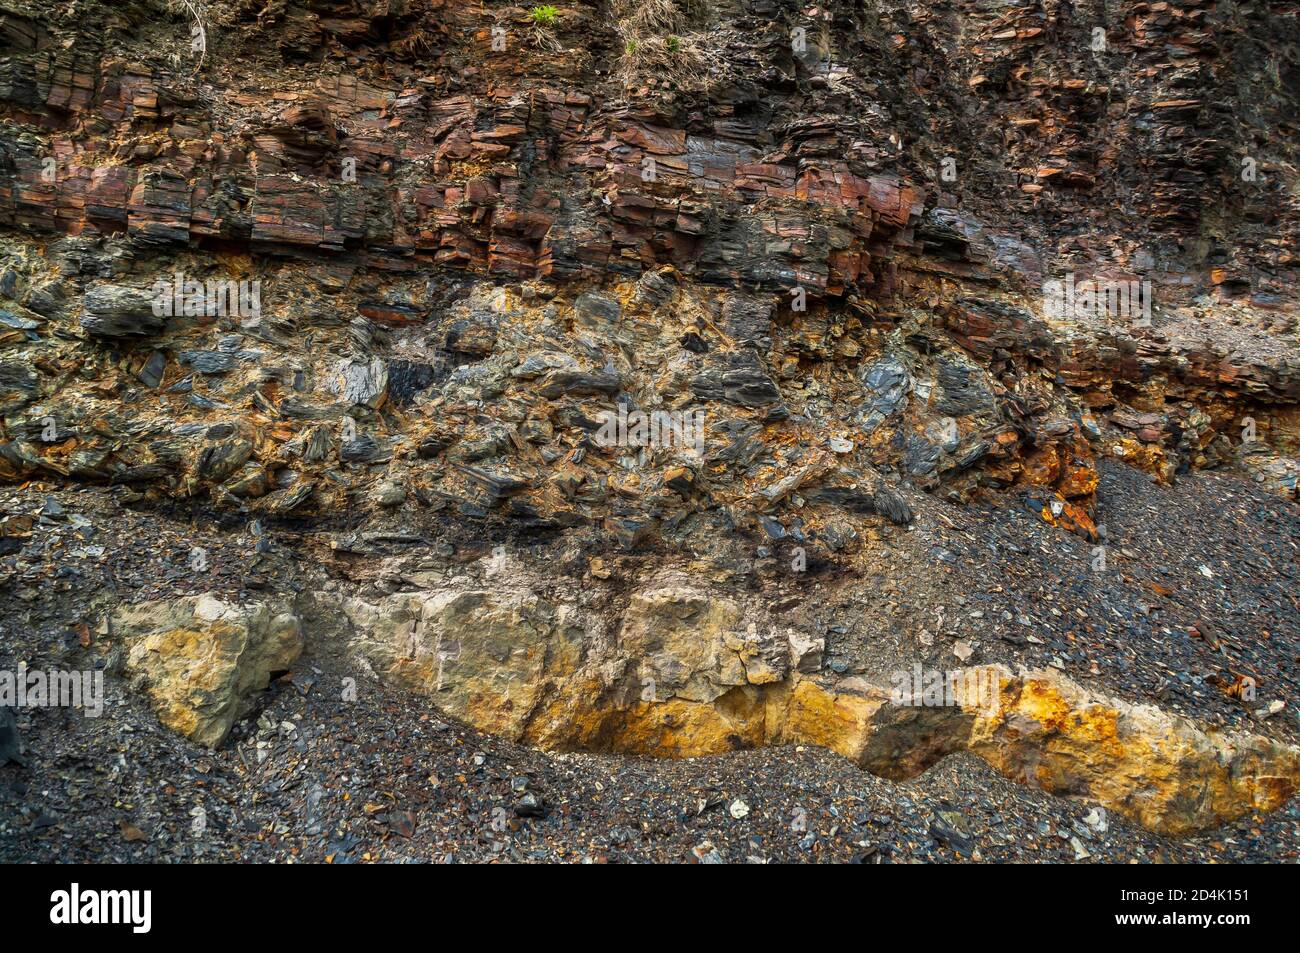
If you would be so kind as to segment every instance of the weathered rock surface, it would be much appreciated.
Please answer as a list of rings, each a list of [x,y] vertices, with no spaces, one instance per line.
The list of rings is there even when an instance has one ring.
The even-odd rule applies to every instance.
[[[86,293],[84,304],[84,312],[81,322],[87,333],[95,337],[112,339],[117,338],[146,337],[156,334],[164,328],[164,321],[154,314],[152,298],[148,292],[142,290],[112,286],[97,286]]]
[[[236,606],[206,595],[123,607],[112,615],[113,636],[124,645],[126,673],[143,687],[163,724],[200,744],[213,747],[221,743],[236,721],[251,711],[273,674],[287,671],[304,648],[299,619],[286,604]]]
[[[626,491],[654,484],[659,454],[586,453],[590,422],[617,404],[704,414],[708,479],[692,484],[693,510],[729,508],[751,525],[766,508],[758,465],[823,478],[810,447],[841,439],[846,469],[875,470],[960,499],[1016,485],[1045,489],[1069,506],[1061,526],[1095,535],[1095,459],[1113,454],[1171,483],[1181,468],[1225,465],[1256,442],[1282,457],[1254,475],[1294,500],[1299,383],[1294,321],[1274,318],[1294,305],[1296,202],[1287,186],[1293,94],[1236,46],[1243,37],[1294,38],[1294,20],[1182,0],[1159,16],[1139,4],[1098,51],[1092,21],[1069,10],[885,2],[869,17],[849,2],[805,12],[786,0],[681,10],[678,28],[714,50],[708,70],[631,78],[616,63],[627,49],[622,25],[584,5],[562,11],[557,39],[574,57],[514,34],[496,51],[477,7],[453,4],[380,15],[347,1],[329,18],[245,4],[210,3],[209,42],[244,54],[204,59],[205,92],[141,38],[143,11],[92,2],[71,18],[43,0],[13,22],[0,195],[0,223],[11,229],[4,297],[52,320],[5,339],[6,359],[38,369],[8,389],[0,475],[127,482],[157,495],[210,498],[272,513],[340,513],[357,497],[382,480],[423,487],[401,506],[444,501],[475,520],[493,514],[546,526],[605,525],[613,543],[653,542],[664,523],[659,502]],[[277,489],[251,495],[242,470],[191,473],[195,431],[151,442],[139,422],[153,413],[219,426],[240,418],[255,429],[254,461]],[[1040,281],[1065,272],[1094,280],[1154,280],[1160,296],[1154,324],[1098,312],[1048,316]],[[161,320],[143,288],[181,271],[197,280],[259,282],[266,321],[248,326],[203,310]],[[525,484],[508,494],[442,468],[433,447],[505,466]],[[291,452],[308,428],[348,420],[358,433],[307,459]],[[792,59],[786,30],[807,16],[826,34]],[[1071,144],[1086,130],[1126,149],[1085,157]],[[1124,235],[1108,234],[1097,203],[1123,211]],[[59,440],[28,438],[46,416],[57,421]],[[1261,174],[1243,180],[1235,155],[1250,154]],[[1192,199],[1200,189],[1222,194],[1222,210]],[[91,340],[75,347],[65,337],[73,320]],[[944,40],[958,25],[972,43],[953,49]],[[92,384],[115,361],[126,379]],[[935,175],[954,156],[955,175]]]
[[[951,671],[934,697],[819,671],[796,633],[760,634],[735,602],[667,579],[631,595],[616,628],[565,599],[547,599],[509,586],[483,590],[443,590],[391,596],[378,603],[321,596],[307,609],[313,631],[329,630],[388,683],[425,694],[439,709],[477,729],[556,750],[582,750],[662,757],[697,757],[771,745],[814,744],[831,749],[872,773],[896,779],[913,777],[954,752],[971,751],[1008,776],[1056,794],[1086,797],[1161,833],[1179,835],[1223,824],[1247,812],[1274,810],[1300,789],[1300,749],[1256,735],[1204,731],[1188,719],[1088,691],[1054,669],[1016,673],[997,665]],[[340,608],[347,622],[330,624]]]
[[[1295,789],[1295,750],[1280,741],[1225,734],[1044,670],[993,670],[1000,706],[902,706],[828,649],[836,627],[800,632],[782,613],[818,597],[800,590],[803,575],[852,581],[843,604],[860,619],[897,599],[899,586],[875,590],[879,541],[911,537],[925,502],[1011,506],[1112,563],[1101,471],[1113,457],[1174,492],[1188,470],[1234,467],[1287,502],[1300,499],[1296,18],[1286,5],[1177,0],[1112,4],[749,0],[662,4],[663,29],[634,22],[623,3],[561,5],[552,29],[534,30],[524,9],[339,0],[209,0],[204,59],[185,63],[190,15],[164,3],[31,0],[0,18],[0,482],[43,492],[82,486],[120,506],[254,525],[258,559],[274,547],[264,530],[347,532],[293,549],[296,561],[329,560],[328,585],[292,602],[280,596],[192,596],[112,610],[130,671],[169,727],[216,746],[314,631],[325,649],[483,730],[543,747],[680,757],[794,742],[827,746],[872,771],[910,777],[951,752],[972,751],[1010,776],[1112,806],[1153,829],[1179,834],[1281,803]],[[1225,693],[1265,673],[1294,711],[1294,597],[1270,594],[1270,631],[1220,639],[1205,618],[1172,634],[1215,646],[1183,691]],[[1164,576],[1106,606],[1107,620],[1042,602],[1064,620],[1051,649],[1092,675],[1098,644],[1128,667],[1130,646],[1165,624],[1154,601],[1173,593]],[[545,585],[510,560],[460,578],[402,564],[372,574],[356,564],[391,543],[469,561],[461,531],[490,544],[547,542],[566,554]],[[1152,284],[1151,314],[1047,299],[1048,281]],[[205,288],[255,286],[258,315],[237,314],[243,292],[160,315],[150,288],[179,274]],[[916,651],[960,652],[938,604],[885,628]],[[1277,589],[1294,583],[1292,542],[1255,555]],[[987,542],[989,525],[969,532],[966,556],[1027,551],[1020,541]],[[1007,608],[994,638],[1027,641],[1033,627]],[[1258,593],[1216,592],[1212,604],[1251,613]],[[0,558],[23,552],[35,518],[25,513]],[[625,555],[655,563],[628,580],[610,567]],[[610,416],[651,422],[601,437]],[[923,558],[940,566],[957,557],[936,541]],[[869,656],[879,632],[863,626],[856,649]],[[0,564],[0,585],[35,570]]]

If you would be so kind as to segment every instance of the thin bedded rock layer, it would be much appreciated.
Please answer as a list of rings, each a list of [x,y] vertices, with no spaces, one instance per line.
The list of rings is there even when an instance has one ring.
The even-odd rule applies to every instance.
[[[845,1],[808,11],[788,0],[748,0],[679,10],[688,44],[713,44],[692,80],[624,75],[620,29],[607,8],[563,7],[548,39],[528,26],[526,12],[467,3],[409,4],[382,14],[363,4],[207,4],[208,56],[187,68],[161,55],[191,24],[133,5],[40,3],[3,13],[6,81],[0,84],[0,291],[7,316],[0,337],[0,479],[111,483],[124,495],[198,500],[275,517],[324,517],[357,509],[445,509],[474,520],[504,519],[520,532],[595,525],[621,548],[745,527],[808,540],[824,555],[850,547],[863,514],[908,522],[888,487],[899,479],[958,499],[1017,486],[1050,522],[1096,539],[1096,458],[1115,455],[1170,484],[1186,468],[1239,464],[1288,499],[1297,496],[1297,361],[1292,137],[1276,134],[1295,114],[1290,61],[1253,56],[1258,43],[1290,48],[1295,18],[1183,0],[1158,14],[1136,3],[1098,51],[1093,10],[886,3],[869,13]],[[1153,282],[1155,320],[1090,312],[1047,316],[1041,281],[1068,273],[1080,280]],[[596,439],[604,414],[698,414],[698,447],[634,438],[611,446]],[[159,281],[172,288],[237,283],[227,303],[259,301],[258,315],[215,313],[207,301],[159,315],[149,294]],[[1095,156],[1076,145],[1087,138],[1124,145]],[[794,56],[790,33],[803,24],[811,46]],[[956,177],[935,173],[958,156]],[[1259,174],[1243,179],[1240,153]]]

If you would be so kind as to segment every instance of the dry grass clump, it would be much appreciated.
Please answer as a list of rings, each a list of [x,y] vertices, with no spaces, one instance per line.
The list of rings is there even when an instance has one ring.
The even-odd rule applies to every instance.
[[[698,19],[701,8],[700,0],[611,0],[611,10],[616,20],[616,28],[623,43],[623,50],[618,69],[622,80],[629,85],[651,78],[665,80],[681,89],[702,89],[708,86],[715,56],[701,34],[691,31],[690,26]]]
[[[207,45],[210,39],[210,29],[213,19],[206,0],[167,0],[166,5],[170,12],[186,17],[190,24],[189,38],[167,50],[168,57],[175,69],[185,62],[192,62],[194,74],[202,69],[207,56]]]
[[[404,36],[394,41],[391,45],[392,50],[401,57],[410,58],[418,58],[425,57],[432,53],[436,47],[438,38],[422,24],[416,26]]]
[[[619,31],[625,40],[680,33],[684,27],[685,19],[683,12],[675,0],[611,0],[611,10],[618,24]]]

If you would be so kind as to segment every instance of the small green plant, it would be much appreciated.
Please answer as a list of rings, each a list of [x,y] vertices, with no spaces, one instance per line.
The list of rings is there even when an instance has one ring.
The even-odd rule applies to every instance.
[[[671,35],[666,39],[665,46],[669,53],[676,53],[681,47],[681,38],[675,35]]]
[[[554,25],[558,18],[558,11],[556,7],[550,4],[534,6],[529,11],[530,18],[534,25],[541,27],[550,27]]]
[[[630,55],[635,54],[639,45],[636,40],[628,40],[625,45],[626,53]]]

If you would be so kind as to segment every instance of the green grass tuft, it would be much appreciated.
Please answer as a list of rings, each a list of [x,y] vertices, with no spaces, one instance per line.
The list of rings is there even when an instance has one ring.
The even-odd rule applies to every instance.
[[[533,6],[529,12],[530,18],[535,25],[542,27],[550,27],[554,25],[558,18],[559,12],[554,5],[543,5]]]

